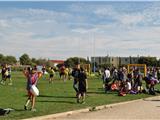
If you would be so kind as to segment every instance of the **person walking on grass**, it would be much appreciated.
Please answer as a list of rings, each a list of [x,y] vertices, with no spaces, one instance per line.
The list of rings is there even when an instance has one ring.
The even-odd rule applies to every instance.
[[[28,108],[29,103],[31,102],[31,111],[36,111],[35,107],[35,103],[36,95],[31,91],[32,85],[35,85],[36,87],[39,78],[42,76],[42,72],[38,72],[33,69],[29,67],[28,68],[23,71],[23,72],[27,79],[27,88],[28,96],[25,106],[24,104],[24,109],[27,110]]]
[[[79,93],[78,88],[78,78],[80,71],[80,65],[81,64],[77,63],[75,68],[73,68],[72,75],[74,79],[73,80],[73,87],[76,93],[76,98],[78,95],[78,91]]]
[[[5,73],[6,75],[6,70],[5,65],[2,65],[1,76],[2,76],[1,83],[3,85],[5,85],[6,77]]]
[[[79,90],[77,98],[77,103],[81,103],[84,104],[85,103],[85,99],[86,93],[88,87],[87,76],[83,68],[80,68],[80,72],[78,76],[78,92]]]
[[[49,83],[53,83],[55,71],[54,70],[52,66],[49,70],[49,77],[50,75],[49,79]]]

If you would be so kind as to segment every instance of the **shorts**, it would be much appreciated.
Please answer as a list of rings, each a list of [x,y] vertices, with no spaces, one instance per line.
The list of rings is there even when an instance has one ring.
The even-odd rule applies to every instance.
[[[11,75],[8,75],[8,76],[5,77],[8,78],[10,79],[11,77]]]
[[[50,78],[53,78],[55,76],[52,74],[50,74]]]
[[[28,95],[29,97],[33,96],[33,95],[30,90],[26,90],[28,91]]]

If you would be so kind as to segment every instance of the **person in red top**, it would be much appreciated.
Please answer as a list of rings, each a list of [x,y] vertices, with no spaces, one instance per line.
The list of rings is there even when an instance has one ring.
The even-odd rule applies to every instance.
[[[33,85],[35,85],[36,87],[39,78],[42,76],[42,72],[39,72],[29,67],[28,68],[23,71],[23,72],[27,79],[27,88],[26,88],[28,92],[28,98],[26,104],[25,103],[24,108],[25,110],[29,109],[27,108],[30,102],[31,102],[31,111],[36,111],[35,107],[34,109],[35,103],[36,94],[35,96],[31,91],[32,84]]]

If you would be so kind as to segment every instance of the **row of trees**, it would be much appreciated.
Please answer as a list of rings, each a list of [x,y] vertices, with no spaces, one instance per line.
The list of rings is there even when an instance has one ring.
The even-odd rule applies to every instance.
[[[28,54],[24,54],[19,58],[20,64],[25,65],[30,65],[35,66],[33,65],[38,65],[53,66],[53,63],[46,59],[40,58],[38,59],[34,58],[30,58]],[[156,57],[140,57],[138,61],[139,64],[146,64],[148,66],[160,66],[160,60],[157,60]],[[79,63],[84,64],[90,64],[90,61],[85,59],[86,58],[72,57],[70,58],[69,58],[63,63],[66,65],[71,67],[75,66],[75,64],[79,62]],[[17,63],[17,59],[13,56],[5,56],[2,54],[0,54],[0,64],[4,64],[5,63],[10,64],[12,65]],[[95,62],[95,66],[97,67],[110,66],[108,65],[97,65]]]
[[[2,54],[0,54],[0,64],[5,64],[3,63],[10,64],[16,64],[17,62],[16,58],[13,56],[5,56]]]
[[[19,59],[21,65],[32,65],[30,66],[39,65],[52,66],[55,64],[50,61],[46,59],[40,58],[38,59],[34,58],[30,58],[28,54],[26,54],[26,53],[22,55]],[[87,64],[91,63],[84,58],[72,57],[70,58],[68,58],[64,63],[66,66],[73,67],[79,62],[82,64]],[[17,61],[15,57],[13,56],[5,56],[2,54],[0,54],[0,64],[6,64],[4,63],[9,64],[11,64],[12,65],[17,63]],[[62,65],[58,65],[58,67],[60,66]]]
[[[54,64],[48,60],[44,59],[39,58],[41,59],[31,58],[30,58],[28,54],[23,54],[19,59],[21,65],[32,65],[30,66],[38,65],[42,65],[51,66]],[[5,56],[2,54],[0,54],[0,64],[8,64],[12,65],[17,63],[17,59],[13,56]]]
[[[28,54],[24,54],[18,59],[20,60],[20,64],[25,65],[32,65],[30,66],[39,65],[52,66],[53,66],[53,63],[50,61],[46,59],[39,58],[39,59],[34,58],[30,58]]]

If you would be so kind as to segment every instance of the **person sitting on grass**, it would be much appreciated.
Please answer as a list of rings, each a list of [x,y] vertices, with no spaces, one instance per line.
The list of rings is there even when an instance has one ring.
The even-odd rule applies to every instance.
[[[84,69],[82,68],[80,68],[80,72],[78,76],[78,91],[79,91],[77,99],[77,103],[81,103],[84,104],[85,102],[85,98],[86,92],[88,87],[87,76],[85,73]]]
[[[25,103],[24,108],[25,110],[29,109],[27,108],[30,102],[31,102],[31,111],[36,111],[35,107],[35,103],[36,95],[31,92],[32,85],[35,85],[36,87],[39,78],[42,76],[42,72],[38,72],[33,69],[29,67],[28,68],[23,71],[23,72],[27,79],[27,84],[28,98],[26,104]]]
[[[149,74],[148,76],[144,78],[146,84],[146,88],[149,94],[154,95],[155,95],[155,88],[154,88],[157,83],[158,83],[160,82],[151,75],[153,74]]]
[[[121,96],[126,96],[127,91],[126,88],[126,81],[122,81],[120,86],[119,89],[118,95]]]

